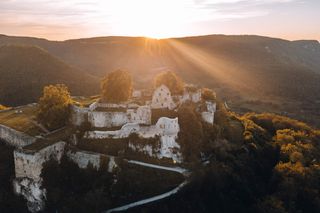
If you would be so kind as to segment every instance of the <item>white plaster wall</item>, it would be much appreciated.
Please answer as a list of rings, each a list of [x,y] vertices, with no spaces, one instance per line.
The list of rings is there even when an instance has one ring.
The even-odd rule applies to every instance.
[[[216,103],[210,101],[206,101],[207,109],[208,112],[214,112],[212,113],[216,112]]]
[[[106,128],[112,127],[116,127],[121,126],[128,123],[134,123],[145,124],[147,125],[151,123],[151,108],[148,106],[141,106],[135,109],[127,109],[126,112],[107,112],[93,111],[88,113],[88,120],[94,128],[95,127],[108,127]]]
[[[135,144],[130,142],[128,146],[129,146],[130,149],[136,152],[140,152],[147,155],[151,157],[156,157],[158,156],[154,153],[158,151],[159,150],[153,150],[153,149],[152,145],[146,144],[148,145],[139,144]]]
[[[210,124],[213,124],[214,122],[214,117],[216,110],[216,104],[215,102],[207,101],[206,100],[206,105],[207,111],[201,112],[202,119],[206,122]]]
[[[88,120],[94,128],[95,127],[101,127],[99,128],[108,127],[106,128],[112,127],[121,126],[129,122],[128,118],[127,113],[123,112],[102,112],[94,111],[88,113]]]
[[[23,147],[30,144],[34,143],[36,140],[36,138],[25,134],[21,132],[15,130],[11,128],[0,124],[0,138],[8,144],[15,147]]]
[[[36,152],[21,149],[19,150],[15,150],[14,153],[15,170],[16,178],[29,178],[38,181],[42,178],[40,178],[42,167],[43,169],[43,164],[51,159],[56,159],[54,160],[60,161],[61,158],[64,152],[65,144],[65,142],[58,142],[50,146],[44,148]]]
[[[201,90],[197,90],[196,92],[191,92],[185,91],[183,95],[182,96],[178,96],[180,103],[184,103],[188,101],[193,101],[191,102],[197,103],[201,101]]]
[[[21,195],[26,198],[28,210],[31,212],[38,212],[43,210],[45,206],[45,202],[46,190],[41,188],[42,182],[40,181],[35,181],[31,179],[25,178],[17,178],[13,181],[13,185],[14,191],[17,195]]]
[[[156,89],[153,94],[152,100],[151,107],[155,109],[163,109],[167,108],[170,109],[170,110],[175,108],[176,106],[172,99],[170,90],[164,85],[162,85]]]
[[[150,125],[151,123],[151,110],[150,106],[141,106],[134,110],[130,109],[126,112],[130,114],[130,119],[129,119],[131,123],[136,123]]]
[[[74,162],[82,169],[86,169],[90,163],[95,169],[99,170],[100,168],[100,154],[96,153],[92,153],[83,151],[79,151],[75,152],[69,151],[67,154],[68,158]]]
[[[156,126],[160,131],[162,136],[163,135],[177,135],[180,130],[179,124],[178,122],[178,118],[172,119],[166,117],[162,117],[157,121]]]
[[[77,107],[79,106],[72,105],[71,108],[71,123],[76,126],[80,126],[82,124],[86,121],[87,121],[88,114],[89,108]]]
[[[194,103],[196,103],[200,102],[202,97],[201,94],[201,90],[196,91],[198,92],[190,93],[191,99]]]
[[[97,139],[114,138],[114,139],[121,138],[128,138],[131,133],[135,133],[139,132],[140,128],[139,124],[135,123],[130,123],[123,125],[121,129],[120,130],[110,131],[87,131],[84,136],[85,138],[92,139]]]
[[[167,136],[163,136],[160,138],[161,146],[160,151],[158,155],[158,156],[160,159],[164,157],[173,159],[175,161],[179,163],[183,162],[182,161],[182,155],[180,152],[180,146],[176,141],[176,137],[178,136],[174,136],[166,135]]]
[[[201,115],[203,120],[208,123],[211,124],[215,123],[214,122],[214,113],[210,112],[202,112]]]
[[[91,152],[83,151],[78,151],[74,152],[70,151],[67,153],[67,157],[79,166],[79,168],[84,169],[88,168],[89,165],[91,165],[97,170],[101,169],[102,164],[101,159],[101,157],[104,157],[108,159],[108,167],[107,169],[110,173],[114,171],[114,169],[118,167],[117,162],[116,164],[115,157],[113,156],[103,155],[103,154]]]
[[[98,139],[115,138],[113,139],[120,138],[128,138],[132,133],[136,133],[142,138],[153,138],[158,135],[159,136],[169,135],[172,136],[177,136],[180,129],[178,121],[178,118],[172,119],[164,117],[160,117],[155,126],[140,126],[139,124],[135,123],[128,123],[122,126],[123,127],[119,130],[111,131],[87,131],[84,136],[85,138],[92,139]]]

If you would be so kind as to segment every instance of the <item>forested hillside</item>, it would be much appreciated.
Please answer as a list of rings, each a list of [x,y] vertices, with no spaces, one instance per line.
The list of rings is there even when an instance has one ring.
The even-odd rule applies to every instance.
[[[10,45],[8,46],[0,46],[0,86],[0,103],[2,104],[11,106],[24,104],[36,101],[40,95],[43,87],[50,84],[61,83],[65,84],[69,87],[73,94],[83,95],[88,94],[86,95],[94,94],[99,88],[99,82],[97,78],[83,72],[66,64],[59,59],[54,57],[44,50],[33,46],[14,46]]]
[[[216,89],[219,96],[231,103],[232,109],[240,113],[252,111],[261,112],[265,111],[284,114],[309,123],[316,126],[320,126],[320,115],[317,110],[320,106],[320,61],[320,45],[318,41],[293,41],[257,36],[234,36],[214,35],[171,39],[157,40],[139,37],[105,37],[60,41],[50,41],[42,39],[23,37],[12,37],[2,35],[0,39],[0,45],[14,44],[39,46],[67,64],[77,68],[77,73],[85,72],[100,78],[109,72],[119,69],[125,69],[131,72],[135,83],[134,87],[145,87],[151,85],[151,79],[159,72],[165,70],[172,70],[188,82]],[[69,83],[72,92],[77,90],[79,82],[90,84],[91,80],[78,80],[82,74],[77,75],[71,74],[72,78],[65,74],[60,76],[65,76],[65,81]],[[12,82],[7,81],[9,86],[1,89],[6,91],[3,101],[9,103],[14,90]],[[27,88],[20,103],[28,101],[30,88]],[[25,82],[39,81],[31,76],[23,81]],[[16,61],[15,66],[21,63],[20,60],[14,60],[12,55],[11,61]],[[44,68],[51,69],[48,62]],[[98,84],[93,88],[99,88]],[[88,87],[84,85],[81,89]],[[95,91],[85,89],[85,91]]]

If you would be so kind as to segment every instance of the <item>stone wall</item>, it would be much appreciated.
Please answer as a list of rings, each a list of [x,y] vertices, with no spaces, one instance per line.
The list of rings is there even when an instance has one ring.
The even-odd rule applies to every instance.
[[[29,211],[32,212],[38,212],[44,209],[45,205],[45,203],[46,189],[41,188],[42,184],[42,181],[35,181],[31,179],[27,178],[17,178],[13,180],[13,188],[14,192],[18,195],[22,195],[27,201],[27,206]]]
[[[90,164],[94,169],[98,170],[102,168],[103,163],[107,163],[107,168],[108,172],[113,172],[115,168],[119,167],[116,163],[115,158],[114,156],[110,156],[98,153],[90,152],[80,150],[82,151],[68,151],[67,156],[67,157],[79,166],[79,168],[84,169],[88,168]]]
[[[104,128],[117,127],[121,126],[127,123],[134,123],[145,124],[147,125],[151,123],[151,108],[148,106],[141,106],[135,109],[128,109],[124,112],[115,112],[93,111],[89,111],[88,116],[88,121],[91,123],[92,127]]]
[[[122,138],[128,138],[130,134],[139,132],[140,128],[139,124],[135,123],[128,123],[124,125],[123,125],[120,130],[110,131],[90,131],[86,132],[84,137],[90,139],[100,139],[111,138],[115,139]]]
[[[200,102],[202,97],[201,95],[201,91],[200,89],[195,92],[189,92],[185,91],[184,94],[178,97],[180,101],[180,103],[184,103],[188,101],[191,101],[195,103],[199,103]]]
[[[160,117],[156,124],[157,125],[149,126],[141,126],[137,123],[128,123],[122,126],[120,130],[110,131],[87,131],[84,136],[84,137],[88,139],[102,139],[111,138],[116,139],[123,138],[127,138],[131,135],[130,134],[134,133],[138,134],[141,138],[153,138],[157,136],[171,136],[176,137],[178,133],[180,130],[178,120],[178,118],[172,119],[164,117]]]
[[[166,108],[171,110],[175,108],[176,106],[172,99],[170,90],[164,85],[162,85],[156,89],[153,94],[151,105],[151,108],[156,109],[164,109]]]
[[[0,124],[0,139],[4,140],[6,143],[12,146],[17,147],[23,147],[30,144],[34,143],[36,140],[36,138],[25,134],[21,132],[15,130],[11,128]]]
[[[15,170],[16,178],[29,178],[35,181],[38,181],[42,178],[40,178],[42,167],[43,169],[43,164],[51,159],[56,159],[54,160],[60,161],[60,160],[63,155],[65,146],[65,142],[58,142],[50,146],[48,146],[38,151],[34,151],[19,149],[15,150],[14,153]]]
[[[202,119],[206,122],[212,124],[214,123],[214,117],[216,110],[216,103],[210,102],[211,101],[206,101],[206,111],[202,112],[201,113]]]
[[[79,126],[88,120],[88,114],[89,108],[77,107],[79,106],[72,105],[71,108],[71,123],[76,126]]]
[[[164,158],[171,158],[177,162],[182,162],[182,156],[180,152],[180,145],[176,141],[180,129],[178,121],[178,118],[173,119],[162,117],[157,121],[156,125],[150,126],[141,126],[136,123],[129,123],[124,125],[120,130],[112,131],[90,131],[86,132],[85,137],[89,139],[124,138],[129,138],[130,134],[134,133],[138,134],[140,138],[154,138],[159,135],[160,139],[160,146],[155,150],[149,145],[134,143],[129,143],[129,148],[135,151],[141,152],[147,154],[151,157]]]
[[[104,103],[96,102],[92,104],[89,107],[90,111],[93,111],[97,109],[98,108],[121,108],[125,109],[132,108],[136,108],[141,107],[137,104],[133,103],[118,103],[120,104],[112,103]]]

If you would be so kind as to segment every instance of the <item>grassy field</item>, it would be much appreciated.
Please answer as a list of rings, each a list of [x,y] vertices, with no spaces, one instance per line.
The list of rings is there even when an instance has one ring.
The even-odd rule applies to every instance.
[[[0,124],[7,126],[21,132],[23,132],[29,135],[34,136],[41,134],[43,132],[40,128],[36,126],[34,122],[35,120],[37,107],[34,105],[27,105],[25,106],[11,109],[11,110],[0,111]]]

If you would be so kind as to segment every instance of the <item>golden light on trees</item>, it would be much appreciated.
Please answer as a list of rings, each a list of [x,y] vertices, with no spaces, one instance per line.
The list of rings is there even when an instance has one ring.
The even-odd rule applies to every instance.
[[[106,102],[115,103],[126,101],[131,97],[132,89],[132,78],[130,73],[126,71],[122,70],[117,70],[107,74],[105,78],[103,79],[101,84],[102,92],[102,101]]]
[[[38,121],[46,127],[51,130],[56,129],[65,125],[68,121],[69,107],[72,101],[70,94],[67,87],[61,84],[51,85],[44,87],[43,92],[43,96],[39,100],[39,104],[37,117]]]

